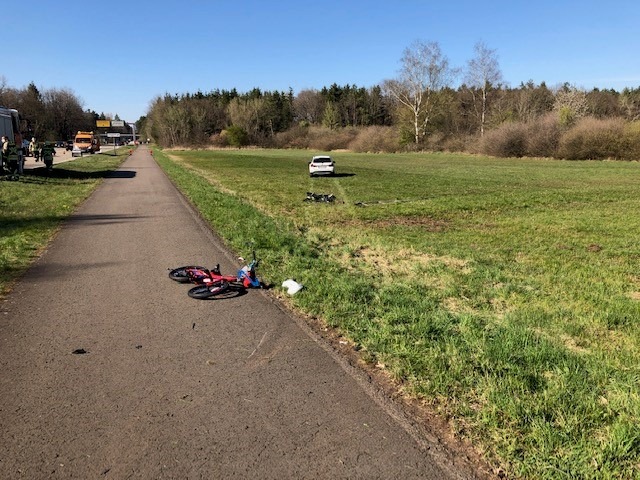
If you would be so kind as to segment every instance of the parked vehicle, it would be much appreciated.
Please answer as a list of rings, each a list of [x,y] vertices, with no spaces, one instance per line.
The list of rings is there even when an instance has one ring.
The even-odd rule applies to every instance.
[[[335,172],[335,164],[333,160],[330,156],[314,156],[309,163],[309,174],[311,177],[319,175],[333,175]]]
[[[9,141],[9,151],[6,157],[0,156],[0,174],[3,174],[7,170],[11,179],[17,180],[22,173],[24,162],[24,157],[23,138],[20,129],[20,118],[17,110],[3,107],[0,107],[0,136],[6,136]]]
[[[88,132],[78,131],[75,137],[73,146],[72,151],[72,156],[80,156],[85,153],[96,153],[100,151],[100,141],[99,137],[92,132]]]
[[[74,144],[73,140],[67,140],[65,144],[65,150],[68,151],[72,151],[73,149],[73,144]]]
[[[20,132],[20,118],[17,110],[3,107],[0,107],[0,136],[6,136],[11,143],[15,143],[20,148],[22,148],[23,142],[23,138]]]

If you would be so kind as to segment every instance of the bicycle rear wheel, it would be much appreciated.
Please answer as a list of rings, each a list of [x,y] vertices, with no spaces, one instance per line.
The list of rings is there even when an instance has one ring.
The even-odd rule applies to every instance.
[[[201,285],[191,288],[188,292],[189,297],[199,299],[204,299],[219,295],[227,291],[229,287],[229,283],[225,281],[221,281],[219,282],[215,282],[211,284],[205,285]]]
[[[196,266],[183,266],[170,270],[169,277],[173,280],[180,283],[189,283],[191,280],[188,273],[188,270],[196,269],[201,270],[206,270],[206,267]]]

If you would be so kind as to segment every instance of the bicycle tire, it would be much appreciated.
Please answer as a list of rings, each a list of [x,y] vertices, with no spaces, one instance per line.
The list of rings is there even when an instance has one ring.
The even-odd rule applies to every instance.
[[[189,297],[197,299],[204,299],[216,296],[221,294],[227,291],[229,287],[229,283],[225,281],[221,281],[214,284],[204,285],[200,285],[192,288],[187,292]]]
[[[183,266],[170,270],[169,277],[173,280],[179,283],[189,283],[191,280],[187,272],[188,269],[197,269],[206,270],[206,267],[196,266]]]

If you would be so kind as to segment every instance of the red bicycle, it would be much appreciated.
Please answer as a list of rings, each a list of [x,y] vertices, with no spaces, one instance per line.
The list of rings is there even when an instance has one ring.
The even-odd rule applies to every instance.
[[[253,257],[251,262],[239,269],[235,276],[221,274],[219,263],[214,269],[210,270],[201,266],[183,266],[169,270],[169,277],[173,280],[180,283],[194,283],[198,285],[188,290],[188,295],[193,298],[200,299],[204,299],[220,295],[230,290],[244,290],[250,288],[262,288],[263,285],[256,275],[256,269],[259,264],[260,260],[256,259],[255,252],[253,252]]]

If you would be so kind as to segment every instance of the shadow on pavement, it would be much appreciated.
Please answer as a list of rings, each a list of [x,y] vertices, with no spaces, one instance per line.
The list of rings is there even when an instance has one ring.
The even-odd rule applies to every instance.
[[[44,280],[53,279],[64,277],[77,272],[91,270],[120,265],[127,262],[96,262],[94,263],[65,264],[51,263],[47,264],[46,267],[38,263],[34,264],[28,271],[26,275],[40,278]]]
[[[136,177],[136,172],[129,170],[103,170],[91,172],[85,172],[74,170],[66,169],[60,166],[56,166],[50,171],[44,168],[29,169],[25,170],[24,174],[19,178],[21,182],[41,183],[47,179],[63,179],[78,180],[108,178],[114,178],[127,179]]]
[[[12,219],[5,221],[0,225],[0,237],[10,237],[14,231],[20,231],[31,228],[52,228],[60,224],[65,221],[72,224],[79,224],[83,223],[104,225],[113,224],[119,224],[149,218],[147,216],[109,214],[105,215],[74,215],[70,216],[62,215],[54,215],[35,217],[31,217]]]
[[[210,297],[203,299],[198,299],[208,301],[225,299],[238,297],[243,296],[247,294],[247,289],[229,287],[228,290],[220,294]]]
[[[89,215],[78,214],[70,216],[66,220],[70,223],[106,224],[119,224],[141,219],[151,218],[149,216],[118,214]]]

